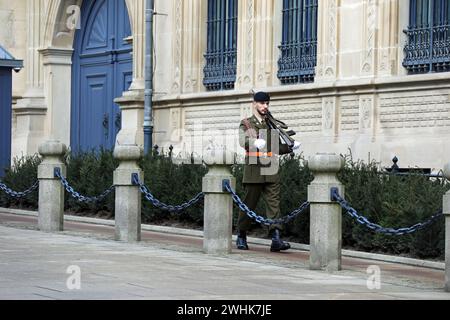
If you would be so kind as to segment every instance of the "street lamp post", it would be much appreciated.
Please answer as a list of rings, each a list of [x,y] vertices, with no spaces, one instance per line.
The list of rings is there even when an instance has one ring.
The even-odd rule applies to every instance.
[[[144,122],[143,126],[144,128],[144,151],[147,155],[152,149],[153,120],[152,113],[152,107],[153,85],[153,26],[154,4],[154,0],[146,0],[146,8],[145,12],[146,18],[146,48],[145,71],[145,89]]]

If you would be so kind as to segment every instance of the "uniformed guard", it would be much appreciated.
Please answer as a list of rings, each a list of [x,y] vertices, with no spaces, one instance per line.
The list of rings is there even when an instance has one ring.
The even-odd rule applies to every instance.
[[[285,124],[273,118],[269,111],[270,95],[265,92],[257,92],[254,96],[252,107],[253,115],[249,118],[242,120],[240,124],[239,135],[240,146],[244,148],[246,153],[243,180],[243,184],[246,192],[243,201],[253,212],[256,209],[260,196],[263,195],[266,206],[266,214],[267,218],[274,219],[280,218],[280,179],[278,171],[278,156],[292,152],[300,147],[300,143],[290,138],[286,138],[286,132],[282,129],[288,129]],[[244,212],[240,211],[238,221],[237,248],[243,250],[248,250],[247,239],[247,232],[251,226],[251,219]],[[289,249],[290,244],[280,239],[280,233],[284,227],[281,224],[270,225],[269,232],[272,238],[271,251],[276,252]],[[281,127],[274,128],[274,121]],[[280,131],[284,134],[282,140],[280,136]],[[296,134],[291,131],[290,135]]]

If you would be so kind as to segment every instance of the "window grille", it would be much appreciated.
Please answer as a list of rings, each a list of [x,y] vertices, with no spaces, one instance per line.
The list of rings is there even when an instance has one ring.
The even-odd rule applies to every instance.
[[[208,90],[213,91],[233,89],[236,78],[237,44],[237,0],[208,0],[207,42],[207,51],[205,55],[206,63],[204,70],[204,78],[203,83]]]
[[[403,66],[407,69],[410,74],[450,71],[450,32],[449,28],[450,20],[450,0],[410,0],[410,9],[409,26],[405,32],[407,36],[407,43],[404,49],[405,55]]]
[[[281,55],[278,64],[279,68],[278,73],[278,77],[283,84],[305,83],[314,81],[315,69],[317,61],[317,22],[318,0],[283,0],[283,13],[282,42],[280,46]]]

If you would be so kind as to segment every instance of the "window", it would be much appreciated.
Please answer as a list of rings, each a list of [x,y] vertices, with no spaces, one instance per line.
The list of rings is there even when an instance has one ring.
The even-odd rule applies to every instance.
[[[283,15],[282,42],[279,47],[281,51],[281,56],[278,62],[279,68],[278,77],[283,84],[305,83],[314,81],[315,69],[317,61],[317,16],[318,0],[283,0]]]
[[[208,90],[213,91],[233,89],[236,78],[237,42],[237,0],[208,0],[207,42],[207,51],[205,55],[206,61],[206,65],[204,69],[204,78],[203,83]]]
[[[410,16],[408,29],[404,31],[407,36],[407,44],[404,49],[405,53],[405,57],[403,64],[410,74],[450,71],[450,36],[449,31],[450,5],[450,1],[446,0],[410,0]]]

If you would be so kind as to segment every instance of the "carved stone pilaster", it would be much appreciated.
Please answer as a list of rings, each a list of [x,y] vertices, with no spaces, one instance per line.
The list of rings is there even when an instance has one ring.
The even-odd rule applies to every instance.
[[[182,71],[183,70],[182,63],[182,59],[183,29],[183,0],[174,0],[173,14],[174,18],[173,20],[174,36],[174,43],[172,56],[173,56],[172,60],[173,70],[171,89],[171,93],[180,93],[182,86],[182,80],[183,76]]]
[[[27,92],[31,92],[42,91],[42,85],[43,81],[42,74],[42,65],[41,56],[38,50],[42,44],[42,33],[43,25],[41,17],[42,17],[44,4],[42,0],[27,0],[27,7],[28,24],[27,33],[27,66],[26,70],[27,76]]]
[[[139,90],[144,89],[145,85],[144,77],[145,65],[145,26],[146,28],[145,19],[145,8],[146,0],[134,0],[132,1],[127,1],[127,6],[130,12],[132,13],[130,17],[131,19],[131,23],[133,39],[133,81],[129,89],[130,90]]]
[[[363,7],[363,19],[364,23],[363,36],[363,45],[361,61],[361,74],[371,76],[375,75],[377,69],[376,65],[377,51],[377,39],[378,15],[378,5],[377,0],[365,0]]]
[[[184,1],[183,8],[183,46],[183,72],[182,76],[183,88],[183,92],[188,93],[198,92],[201,86],[203,77],[201,72],[204,60],[203,54],[206,52],[206,43],[203,34],[206,38],[206,16],[207,1],[199,0],[192,0],[190,1]]]
[[[399,8],[399,0],[380,0],[379,7],[380,5],[379,13],[380,11],[379,23],[380,27],[378,43],[379,50],[378,55],[378,75],[385,76],[396,74],[396,70],[399,63],[397,59],[398,52],[403,52],[398,36],[399,28],[399,22],[398,18]]]
[[[197,0],[187,1],[175,0],[172,7],[174,19],[172,23],[173,33],[172,62],[172,75],[170,85],[170,93],[192,93],[202,91],[203,67],[205,63],[204,55],[206,51],[207,27],[205,22],[207,19],[207,1]]]
[[[71,93],[71,80],[70,75],[72,71],[72,60],[73,50],[61,48],[47,48],[38,51],[41,53],[44,67],[44,76],[45,80],[44,91],[47,103],[48,115],[46,119],[46,134],[48,138],[60,140],[64,145],[70,145],[70,135]]]
[[[43,84],[43,67],[42,58],[38,50],[41,46],[43,41],[43,26],[44,6],[45,4],[43,0],[28,0],[26,5],[27,9],[27,36],[26,67],[22,72],[26,72],[26,91],[13,107],[15,128],[13,134],[12,157],[20,157],[24,154],[33,154],[37,153],[39,144],[43,141],[45,136],[44,127],[45,119],[47,112],[47,105],[44,97]]]
[[[274,21],[273,19],[274,15],[274,5],[273,1],[257,1],[256,14],[256,24],[255,22],[256,30],[255,34],[256,36],[255,47],[258,48],[255,53],[256,63],[256,87],[269,87],[272,83],[273,65],[272,60],[274,59],[273,55]]]
[[[255,54],[254,50],[255,34],[255,0],[240,0],[238,3],[238,45],[237,68],[237,74],[236,89],[248,89],[253,87],[255,82],[254,75],[254,62]]]
[[[338,51],[338,36],[339,20],[338,11],[340,4],[340,0],[333,1],[318,1],[318,49],[316,73],[316,79],[327,80],[335,80],[338,75],[337,53]]]

